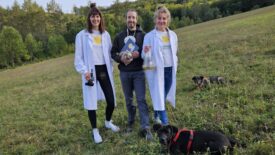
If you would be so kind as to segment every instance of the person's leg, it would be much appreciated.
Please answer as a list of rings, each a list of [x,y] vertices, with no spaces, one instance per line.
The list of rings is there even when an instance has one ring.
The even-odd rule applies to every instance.
[[[140,134],[143,138],[144,136],[146,140],[153,140],[153,137],[151,131],[150,132],[149,115],[148,106],[146,102],[145,95],[145,75],[143,71],[137,71],[139,72],[134,72],[133,76],[134,84],[134,88],[136,96],[136,98],[139,110],[140,123],[141,127]]]
[[[165,101],[166,99],[166,98],[168,94],[168,93],[170,90],[172,83],[172,67],[165,67],[164,72],[164,79],[165,77],[164,81],[165,95]]]
[[[90,122],[91,125],[93,129],[96,128],[97,128],[97,123],[96,114],[96,110],[88,110],[88,115]]]
[[[112,131],[117,132],[120,130],[118,126],[114,125],[111,120],[112,114],[114,110],[115,104],[112,86],[109,78],[107,70],[106,65],[96,65],[95,67],[96,71],[96,75],[97,79],[98,80],[101,87],[105,96],[105,97],[107,104],[105,112],[106,121],[105,122],[105,127],[108,128],[112,129]]]
[[[146,102],[145,95],[145,75],[143,71],[138,71],[133,74],[133,78],[134,88],[136,96],[136,98],[139,110],[140,121],[141,127],[142,129],[149,128],[150,128],[149,121],[149,115],[148,106]]]
[[[164,89],[165,100],[163,101],[166,101],[166,98],[171,87],[172,83],[172,67],[165,67],[164,70],[164,88],[166,89]],[[158,111],[159,116],[161,121],[163,125],[167,125],[169,124],[168,121],[168,116],[166,110],[162,111]]]
[[[108,74],[107,70],[106,65],[99,65],[101,66],[96,66],[96,74],[97,80],[98,80],[101,87],[105,96],[106,101],[107,103],[105,115],[107,121],[110,121],[111,119],[112,114],[114,110],[115,105],[114,100],[113,90]]]
[[[126,106],[128,114],[128,125],[131,126],[132,126],[135,120],[136,108],[137,107],[133,105],[133,80],[131,78],[131,73],[129,72],[125,72],[121,71],[120,73],[120,77],[123,91],[124,93],[126,104]]]
[[[96,110],[88,110],[88,114],[90,122],[92,127],[93,137],[95,143],[101,143],[102,141],[102,137],[101,137],[97,128],[96,117]]]
[[[162,126],[163,125],[168,125],[169,124],[168,119],[167,113],[166,110],[162,110],[164,111],[157,111],[161,121]]]
[[[154,111],[154,118],[155,120],[158,116],[158,115],[157,111]]]
[[[161,124],[160,115],[159,117],[158,111],[154,110],[154,118],[153,119],[155,123],[160,124]]]

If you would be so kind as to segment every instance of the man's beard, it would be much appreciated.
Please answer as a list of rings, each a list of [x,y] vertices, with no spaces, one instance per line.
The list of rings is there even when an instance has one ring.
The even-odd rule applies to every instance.
[[[136,28],[136,24],[132,23],[128,23],[128,28],[131,29],[135,29]]]

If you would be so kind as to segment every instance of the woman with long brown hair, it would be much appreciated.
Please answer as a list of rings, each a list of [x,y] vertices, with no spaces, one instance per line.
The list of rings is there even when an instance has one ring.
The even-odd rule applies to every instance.
[[[109,33],[105,29],[102,14],[98,8],[97,9],[94,2],[90,6],[90,10],[87,17],[87,28],[79,32],[76,37],[75,46],[75,60],[74,62],[76,70],[82,75],[82,84],[83,92],[84,108],[88,110],[88,114],[91,125],[93,129],[93,138],[95,143],[102,143],[102,138],[99,133],[97,126],[96,112],[97,108],[97,101],[102,99],[106,99],[107,104],[106,108],[105,117],[105,127],[110,129],[115,132],[120,131],[119,127],[113,124],[111,118],[116,104],[115,99],[115,93],[113,77],[113,69],[111,57],[110,52],[112,46],[111,39]]]

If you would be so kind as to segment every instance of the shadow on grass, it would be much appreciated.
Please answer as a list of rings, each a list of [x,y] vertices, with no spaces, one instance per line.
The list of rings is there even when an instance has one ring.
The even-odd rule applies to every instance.
[[[197,89],[197,87],[195,86],[190,86],[186,87],[182,87],[181,91],[184,92],[191,92]]]
[[[273,50],[265,51],[264,53],[265,55],[275,57],[275,49],[271,49]]]

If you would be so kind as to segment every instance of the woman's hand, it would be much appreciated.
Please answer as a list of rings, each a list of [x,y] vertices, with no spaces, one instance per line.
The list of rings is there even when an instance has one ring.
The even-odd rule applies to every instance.
[[[151,46],[144,46],[143,52],[144,51],[146,53],[150,51],[151,50]]]
[[[86,72],[88,73],[85,73],[85,78],[87,81],[91,79],[91,75],[90,72]]]

